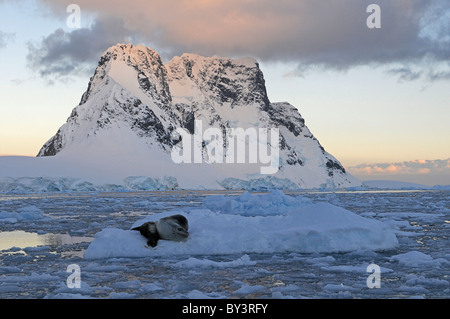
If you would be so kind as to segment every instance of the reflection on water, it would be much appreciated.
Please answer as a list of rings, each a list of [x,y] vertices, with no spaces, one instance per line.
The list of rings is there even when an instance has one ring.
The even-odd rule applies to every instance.
[[[8,232],[0,232],[0,250],[8,250],[14,247],[21,248],[44,246],[59,246],[90,242],[94,239],[90,237],[71,236],[68,234],[55,234],[51,233],[47,234],[41,234],[33,233],[22,231],[12,231]]]

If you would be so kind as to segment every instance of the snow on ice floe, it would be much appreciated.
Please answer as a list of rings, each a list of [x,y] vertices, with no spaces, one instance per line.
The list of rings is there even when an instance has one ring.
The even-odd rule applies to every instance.
[[[203,203],[204,207],[213,211],[217,211],[222,213],[249,216],[285,215],[294,207],[301,207],[312,203],[312,201],[304,197],[294,197],[285,195],[282,191],[277,190],[267,194],[253,194],[246,192],[239,196],[233,196],[221,195],[206,197]]]
[[[246,193],[228,198],[221,196],[212,196],[205,201],[204,207],[186,210],[174,210],[159,214],[153,214],[134,223],[130,228],[139,226],[146,222],[175,214],[182,214],[188,218],[190,235],[186,242],[159,241],[158,246],[154,248],[147,247],[145,238],[136,231],[113,228],[107,228],[97,233],[83,256],[88,259],[119,257],[134,257],[180,255],[211,255],[253,253],[298,252],[304,253],[323,252],[346,252],[358,250],[385,250],[394,248],[399,244],[391,226],[379,221],[362,217],[343,208],[327,203],[312,203],[305,199],[292,197],[280,192],[273,192],[265,195],[254,195]]]

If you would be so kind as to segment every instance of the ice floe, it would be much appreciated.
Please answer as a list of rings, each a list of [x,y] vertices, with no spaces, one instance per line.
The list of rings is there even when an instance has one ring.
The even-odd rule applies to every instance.
[[[390,226],[376,220],[362,217],[343,208],[327,203],[312,203],[306,200],[291,197],[281,192],[273,192],[263,197],[247,193],[227,199],[221,196],[207,198],[204,208],[185,210],[174,210],[160,214],[153,214],[130,225],[130,229],[149,221],[154,221],[173,214],[181,214],[188,218],[190,227],[190,234],[187,242],[174,242],[161,240],[156,248],[147,247],[145,238],[135,231],[115,228],[107,228],[96,234],[94,240],[87,249],[84,258],[89,259],[119,257],[134,257],[180,255],[210,255],[250,253],[299,252],[305,253],[322,252],[345,252],[357,250],[385,250],[395,248],[398,244],[395,233]]]

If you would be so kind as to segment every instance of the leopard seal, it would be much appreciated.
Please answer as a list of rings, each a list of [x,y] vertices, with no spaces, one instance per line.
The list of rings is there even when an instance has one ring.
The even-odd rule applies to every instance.
[[[160,239],[174,241],[185,241],[189,235],[188,230],[188,221],[185,216],[179,215],[174,215],[172,216],[164,217],[155,222],[147,222],[142,225],[138,227],[132,228],[132,230],[139,231],[141,235],[148,239],[147,244],[152,247],[156,247],[157,244]]]

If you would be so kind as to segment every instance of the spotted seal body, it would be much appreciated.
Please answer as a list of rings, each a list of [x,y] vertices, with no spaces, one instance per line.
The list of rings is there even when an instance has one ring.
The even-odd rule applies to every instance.
[[[148,239],[147,244],[152,247],[155,247],[160,239],[166,240],[177,241],[182,241],[186,240],[189,234],[188,231],[188,221],[184,216],[180,215],[175,215],[163,218],[155,222],[148,222],[138,227],[131,229],[133,230],[140,231],[141,235],[142,235]]]

